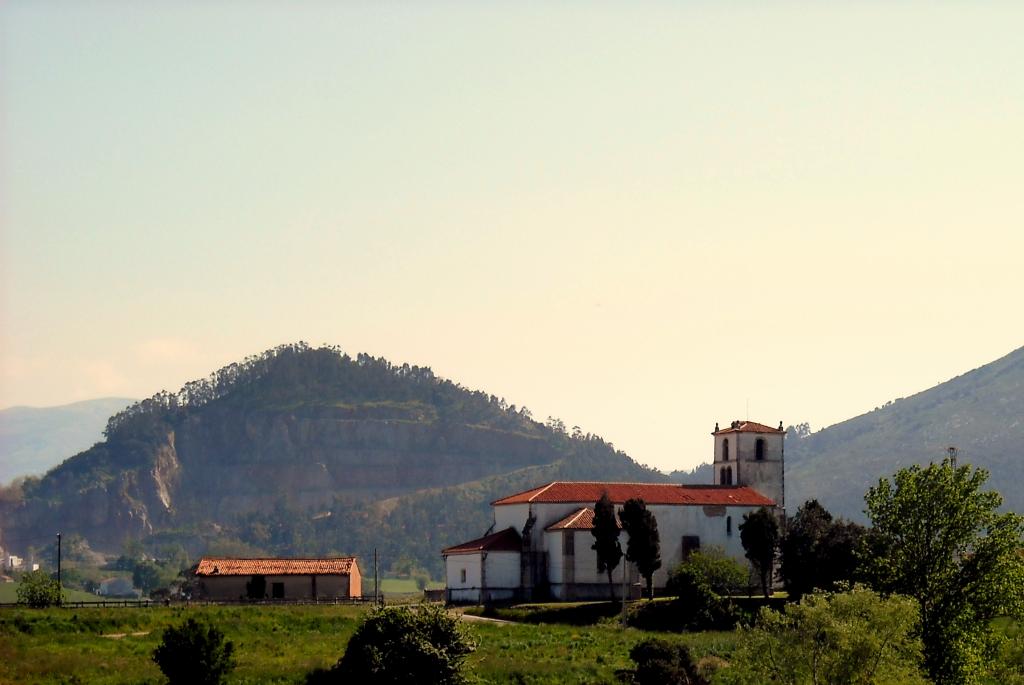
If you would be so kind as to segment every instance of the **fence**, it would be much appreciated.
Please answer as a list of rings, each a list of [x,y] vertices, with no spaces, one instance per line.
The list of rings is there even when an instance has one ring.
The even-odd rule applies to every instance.
[[[222,605],[249,606],[325,605],[359,605],[372,604],[375,598],[370,597],[348,598],[286,599],[267,599],[259,600],[237,599],[207,599],[175,600],[121,599],[90,601],[66,601],[59,605],[63,608],[117,608],[132,607],[137,608],[167,606],[218,606]],[[9,608],[26,608],[26,605],[17,603],[0,603],[0,609]]]

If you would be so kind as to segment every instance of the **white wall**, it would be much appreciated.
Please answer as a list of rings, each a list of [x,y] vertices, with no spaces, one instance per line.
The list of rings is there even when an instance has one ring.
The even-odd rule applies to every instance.
[[[715,506],[647,505],[657,520],[661,545],[662,568],[654,574],[654,586],[663,587],[667,581],[668,571],[682,560],[682,536],[698,536],[702,549],[712,546],[722,547],[726,554],[747,566],[738,528],[744,514],[757,509],[757,507]],[[596,572],[596,553],[590,548],[594,539],[588,530],[575,531],[574,558],[574,582],[578,584],[607,582],[607,577]],[[542,536],[543,549],[548,552],[549,580],[552,584],[561,583],[564,577],[564,560],[561,531],[550,531]],[[592,506],[593,503],[546,504],[534,504],[534,509],[538,516],[538,525],[548,519],[548,526],[584,506]],[[625,552],[627,536],[623,533],[621,543]],[[727,521],[731,516],[731,536],[727,531]]]
[[[446,585],[448,589],[471,588],[479,588],[481,584],[481,552],[470,554],[455,554],[446,556]],[[462,570],[466,570],[466,580],[462,581]]]
[[[521,580],[521,555],[517,552],[508,552],[496,551],[487,553],[485,561],[486,567],[486,580],[487,588],[518,588]]]

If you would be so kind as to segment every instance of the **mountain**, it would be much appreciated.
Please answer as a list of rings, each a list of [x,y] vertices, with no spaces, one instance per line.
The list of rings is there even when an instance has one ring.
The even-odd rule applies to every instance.
[[[814,433],[790,427],[786,441],[786,500],[791,514],[805,499],[816,498],[833,513],[864,521],[863,496],[867,489],[904,466],[942,461],[950,445],[959,448],[959,463],[969,463],[991,471],[987,486],[1003,494],[1005,508],[1024,513],[1024,391],[1024,347],[1007,356],[910,397],[897,399],[865,414]]]
[[[131,404],[135,400],[123,398],[102,398],[53,407],[13,407],[0,410],[0,484],[20,476],[41,474],[59,463],[69,455],[85,449],[101,440],[103,428],[111,415]]]
[[[438,570],[440,548],[479,535],[490,518],[489,499],[554,477],[664,481],[664,475],[639,465],[595,435],[567,434],[561,422],[538,423],[526,409],[437,377],[427,368],[395,364],[363,354],[353,359],[335,348],[311,348],[303,343],[283,346],[224,368],[173,393],[161,392],[109,418],[104,441],[66,460],[39,480],[28,481],[20,492],[0,497],[1,534],[9,540],[47,539],[54,529],[83,536],[94,549],[116,553],[128,540],[185,547],[192,554],[208,551],[289,554],[357,553],[366,557],[376,546],[412,556],[418,564]]]

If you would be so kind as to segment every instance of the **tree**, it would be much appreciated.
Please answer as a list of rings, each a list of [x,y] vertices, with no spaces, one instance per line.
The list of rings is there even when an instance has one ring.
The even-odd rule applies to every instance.
[[[799,600],[801,596],[820,586],[817,561],[819,543],[832,525],[832,515],[815,500],[809,500],[800,506],[795,516],[787,522],[780,543],[780,574],[786,590],[792,599]]]
[[[16,593],[18,603],[27,605],[34,608],[42,608],[59,605],[63,600],[63,592],[57,580],[40,570],[24,574],[19,583]]]
[[[233,654],[234,644],[225,640],[222,632],[212,625],[189,618],[179,626],[169,626],[163,633],[160,645],[155,649],[152,658],[169,681],[170,685],[220,685],[236,664]]]
[[[344,655],[331,669],[314,671],[307,678],[307,685],[352,682],[370,682],[385,685],[415,685],[419,683],[430,683],[438,685],[461,685],[468,682],[463,670],[466,657],[475,650],[475,643],[458,619],[448,614],[441,606],[422,605],[417,608],[394,606],[376,608],[367,614],[350,639]]]
[[[606,490],[595,504],[593,526],[591,533],[595,539],[595,543],[590,547],[596,552],[597,566],[597,573],[607,573],[609,587],[610,599],[614,600],[614,588],[612,576],[614,570],[618,565],[622,556],[620,540],[620,528],[615,516],[614,506],[609,497]]]
[[[927,671],[936,683],[975,683],[997,646],[989,627],[994,617],[1007,614],[1021,616],[1024,608],[1024,559],[1018,553],[1024,531],[1024,518],[1014,513],[996,513],[1003,500],[997,492],[981,490],[987,478],[987,471],[967,465],[955,467],[947,460],[926,467],[914,466],[898,471],[891,480],[883,479],[865,495],[868,514],[874,527],[869,538],[874,553],[866,561],[867,576],[880,591],[905,594],[916,599],[920,610],[920,629]]]
[[[763,507],[755,511],[744,515],[743,520],[739,526],[741,541],[744,548],[746,557],[758,572],[764,597],[768,598],[770,594],[769,590],[773,573],[775,553],[779,537],[779,531],[778,522],[773,512]]]
[[[162,570],[157,564],[151,561],[141,561],[136,564],[133,571],[132,578],[134,586],[140,589],[146,594],[162,585]]]
[[[675,597],[670,608],[674,623],[669,629],[694,631],[715,630],[726,630],[734,628],[738,617],[735,609],[729,601],[722,598],[711,586],[705,573],[698,567],[681,564],[670,575],[666,591]],[[746,571],[741,569],[743,580],[747,577]]]
[[[832,523],[818,544],[816,563],[819,569],[820,589],[835,590],[849,586],[861,580],[861,566],[864,543],[868,531],[864,526],[848,520],[841,519]]]
[[[645,502],[638,497],[626,501],[618,514],[623,528],[628,535],[626,555],[626,559],[634,563],[646,581],[648,598],[653,598],[653,573],[661,567],[660,542],[656,518],[646,507]]]
[[[920,673],[921,643],[912,633],[918,616],[914,600],[896,595],[884,598],[862,586],[851,591],[837,594],[810,594],[798,604],[790,604],[782,614],[764,606],[755,625],[744,629],[740,647],[716,681],[733,685],[760,685],[764,683],[786,683],[790,685],[872,685],[886,683],[906,685],[927,683]]]

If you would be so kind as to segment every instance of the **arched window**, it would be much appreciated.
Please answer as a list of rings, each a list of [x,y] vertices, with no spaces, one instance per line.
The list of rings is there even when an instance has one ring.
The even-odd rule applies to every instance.
[[[726,532],[727,536],[732,536],[732,520],[731,516],[726,516]]]
[[[756,440],[755,459],[760,461],[764,459],[765,447],[765,440],[760,438]]]
[[[729,461],[729,443],[728,439],[724,439],[723,442],[722,455],[723,453],[723,461]]]
[[[732,470],[731,465],[730,467],[726,467],[722,470],[720,482],[724,485],[732,485]]]

